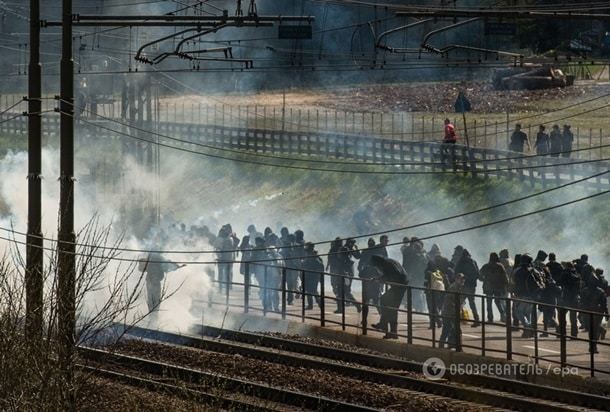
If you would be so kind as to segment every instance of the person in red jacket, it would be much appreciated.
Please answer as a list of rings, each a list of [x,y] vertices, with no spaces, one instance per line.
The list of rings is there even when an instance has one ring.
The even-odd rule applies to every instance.
[[[441,147],[441,162],[446,166],[453,164],[454,166],[455,154],[455,145],[457,141],[458,137],[456,132],[455,127],[447,117],[444,122],[444,132],[445,132],[443,140]],[[450,162],[446,162],[446,158],[450,158]]]
[[[455,131],[455,127],[447,117],[444,121],[445,126],[444,129],[445,134],[444,138],[443,143],[448,143],[455,144],[457,141],[458,136],[457,135]]]

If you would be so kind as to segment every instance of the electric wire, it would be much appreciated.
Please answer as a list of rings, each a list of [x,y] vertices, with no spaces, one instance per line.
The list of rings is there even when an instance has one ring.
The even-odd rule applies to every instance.
[[[434,239],[485,228],[521,219],[527,217],[554,210],[597,198],[609,194],[610,190],[606,190],[598,193],[593,194],[543,208],[493,221],[435,234],[417,238],[421,241]],[[123,258],[116,256],[101,256],[83,253],[67,251],[61,251],[60,253],[78,256],[85,256],[89,258],[97,258],[135,263],[141,261],[141,259],[135,259]],[[221,263],[246,263],[276,262],[279,260],[270,258],[268,259],[256,259],[225,261]],[[212,261],[172,261],[176,264],[200,265],[207,264],[218,264],[217,260]],[[0,237],[0,239],[19,244],[25,245],[28,243],[5,237]],[[331,252],[318,254],[318,256],[325,256],[338,255],[344,252]],[[30,247],[46,250],[55,251],[55,249],[31,244]],[[287,257],[280,260],[286,261],[295,260],[300,260],[302,257]],[[387,246],[403,245],[405,242],[398,242],[388,243]],[[379,249],[379,244],[371,248],[363,248],[358,250],[374,250]],[[149,263],[166,263],[166,261],[146,260]],[[121,248],[115,248],[117,251]]]
[[[544,195],[571,186],[593,179],[598,178],[606,174],[610,173],[610,169],[602,172],[547,189],[530,194],[525,196],[494,204],[486,207],[465,212],[432,220],[395,228],[359,235],[340,237],[340,240],[365,238],[370,237],[409,230],[457,219],[503,207]],[[217,251],[209,250],[160,250],[121,248],[120,251],[131,252],[174,254],[206,254],[217,253]],[[89,244],[79,243],[74,243],[75,245],[87,247],[96,247],[102,249],[113,249],[115,248]],[[26,236],[29,234],[11,229],[0,227],[0,230],[20,235]],[[313,242],[312,243],[317,246],[334,242],[337,238]],[[55,243],[72,243],[34,235],[33,237],[45,240],[49,240]],[[243,251],[241,249],[223,250],[223,252],[234,253]],[[250,252],[255,251],[266,250],[266,248],[254,248],[247,250]],[[299,246],[283,246],[282,249],[293,249]]]

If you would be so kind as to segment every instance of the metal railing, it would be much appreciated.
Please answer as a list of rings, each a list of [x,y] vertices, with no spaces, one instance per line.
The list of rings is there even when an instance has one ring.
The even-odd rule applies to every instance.
[[[159,122],[157,134],[146,137],[152,142],[157,141],[164,145],[193,149],[192,142],[230,150],[275,155],[294,155],[304,158],[318,158],[361,161],[365,164],[387,164],[391,171],[439,172],[462,173],[466,175],[514,179],[534,185],[539,183],[544,187],[561,184],[608,170],[610,166],[608,161],[591,161],[581,158],[589,152],[581,152],[576,149],[570,153],[571,158],[526,155],[508,151],[452,145],[448,146],[434,142],[411,142],[357,135],[318,132],[314,133],[248,128],[240,128],[198,124]],[[117,137],[113,130],[123,134],[121,125],[111,124],[112,127],[100,128],[93,124],[79,124],[79,136],[90,134],[99,137]],[[27,132],[27,118],[22,116],[0,124],[0,133],[18,134]],[[595,178],[580,184],[594,190],[604,190],[610,186],[610,177],[599,175]],[[43,119],[45,134],[56,134],[59,130],[59,117],[46,115]],[[263,159],[273,165],[273,159]],[[184,142],[174,140],[183,138]]]
[[[275,312],[281,319],[296,318],[302,322],[313,321],[324,327],[331,325],[341,326],[342,331],[352,327],[364,336],[375,329],[370,327],[371,306],[380,310],[396,310],[398,315],[398,324],[407,327],[403,330],[397,329],[395,337],[409,344],[422,343],[435,348],[440,346],[435,326],[430,329],[430,337],[415,333],[414,315],[426,316],[434,325],[439,320],[452,322],[455,328],[455,340],[451,346],[457,351],[496,356],[500,355],[507,360],[514,360],[518,356],[538,365],[541,361],[564,368],[576,368],[588,371],[592,377],[597,374],[610,376],[610,344],[596,338],[597,322],[607,314],[572,307],[549,304],[537,301],[508,297],[500,297],[460,292],[444,291],[329,273],[256,263],[245,264],[244,282],[238,282],[216,279],[210,279],[221,289],[224,302],[215,301],[211,293],[208,297],[208,306],[217,305],[242,311],[246,313],[255,312],[266,316]],[[403,287],[406,291],[400,308],[370,304],[365,293],[365,282],[377,282],[386,289],[393,287]],[[557,330],[544,330],[548,335],[556,338],[559,346],[558,359],[540,354],[541,351],[556,352],[541,347],[538,333],[543,331],[538,324],[539,312],[546,307],[557,315]],[[453,295],[454,306],[449,314],[438,312],[434,306],[426,312],[414,310],[414,293],[441,294],[444,301],[448,295]],[[488,299],[500,300],[505,306],[505,322],[490,322],[485,319]],[[569,312],[577,313],[586,323],[586,337],[568,335],[566,317]],[[462,323],[467,324],[480,323],[480,341],[478,345],[463,342]],[[252,304],[252,294],[255,289],[264,295],[278,293],[279,308],[275,310],[267,305]],[[481,319],[464,319],[462,310],[468,297],[480,302]],[[513,311],[529,310],[532,321],[530,326],[514,326],[512,320]],[[491,326],[495,329],[493,339],[498,340],[498,328],[503,331],[504,348],[487,346]],[[353,300],[347,298],[348,282],[361,282],[361,297]],[[295,270],[301,283],[299,290],[290,290],[287,285],[287,271]],[[326,295],[326,280],[341,278],[338,296]],[[288,308],[287,297],[289,293],[300,295],[301,304],[297,314]],[[264,268],[263,283],[258,285],[252,282],[252,264]],[[517,339],[533,344],[533,354],[519,352],[514,345]],[[360,306],[358,323],[349,323],[346,309],[350,306]],[[579,341],[586,343],[587,361],[576,364],[568,361],[569,356],[583,356],[583,346],[577,347]],[[317,283],[316,293],[306,292],[304,288],[306,276],[312,281]],[[318,306],[319,311],[317,315],[308,309],[305,301],[309,295]],[[337,312],[327,313],[328,301],[337,303]],[[523,338],[513,335],[517,330],[532,334],[531,338]],[[241,295],[230,294],[233,287],[242,287]],[[281,272],[277,279],[271,280],[270,270]],[[608,368],[600,369],[598,362],[608,363]],[[605,360],[598,359],[605,355]],[[312,275],[318,279],[312,280]]]

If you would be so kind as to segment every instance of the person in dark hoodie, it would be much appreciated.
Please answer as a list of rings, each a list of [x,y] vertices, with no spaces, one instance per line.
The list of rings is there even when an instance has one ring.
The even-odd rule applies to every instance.
[[[480,326],[480,321],[479,314],[477,309],[474,295],[476,292],[477,282],[480,276],[479,269],[476,261],[471,256],[468,250],[464,249],[462,253],[462,256],[459,260],[455,268],[455,273],[463,273],[465,277],[464,289],[464,293],[468,295],[467,298],[469,305],[473,315],[474,321],[471,325],[471,327],[476,327]]]
[[[560,300],[560,305],[572,308],[576,308],[580,307],[582,286],[583,284],[581,276],[572,262],[567,262],[559,283],[562,289],[562,292]],[[571,326],[570,335],[573,337],[577,337],[578,333],[578,310],[569,310],[570,328]]]
[[[555,282],[558,282],[564,269],[564,268],[561,263],[560,263],[556,260],[556,256],[555,253],[550,253],[548,257],[549,261],[546,265],[549,271]]]
[[[326,270],[332,274],[338,276],[331,276],[331,286],[336,299],[337,305],[336,313],[342,313],[341,294],[341,285],[343,281],[343,272],[342,274],[343,267],[341,255],[340,251],[343,246],[343,241],[339,236],[333,241],[331,242],[327,260]]]
[[[304,255],[300,262],[300,266],[304,271],[304,285],[302,285],[307,303],[306,309],[309,310],[313,309],[313,301],[314,297],[319,306],[320,300],[318,294],[318,286],[321,278],[323,280],[324,265],[315,248],[313,243],[307,242],[304,246]]]
[[[602,326],[602,321],[604,316],[608,319],[607,297],[605,291],[606,286],[600,278],[596,277],[586,285],[582,291],[582,302],[581,306],[584,310],[596,313],[596,314],[582,313],[583,322],[588,325],[590,345],[590,351],[594,353],[598,353],[597,345],[597,341],[605,338],[606,330]]]
[[[403,240],[404,245],[401,247],[401,251],[403,259],[403,267],[410,277],[411,285],[416,287],[423,288],[425,281],[425,272],[428,261],[423,247],[423,243],[415,237],[409,239],[405,237]],[[419,312],[423,312],[425,309],[425,302],[423,290],[415,289],[412,292],[413,309]]]
[[[544,262],[548,256],[546,252],[542,250],[539,250],[533,265],[537,273],[536,274],[540,277],[543,287],[537,300],[542,304],[537,306],[543,315],[543,322],[544,332],[539,336],[544,337],[548,336],[548,328],[557,326],[555,319],[555,307],[560,288],[557,285],[547,266]]]
[[[375,328],[386,332],[385,339],[398,339],[397,331],[398,321],[398,309],[402,300],[408,284],[408,276],[401,264],[393,259],[377,255],[371,256],[371,263],[381,274],[379,282],[389,282],[389,287],[386,292],[382,295],[380,300],[381,310],[380,322],[371,326]]]
[[[371,257],[376,254],[375,247],[375,240],[369,237],[366,249],[362,250],[358,266],[358,275],[362,282],[363,295],[362,304],[369,304],[370,301],[376,308],[378,312],[381,314],[380,310],[378,306],[381,293],[380,283],[376,280],[380,275],[376,268],[371,263]]]
[[[451,262],[454,267],[457,265],[463,254],[464,248],[463,246],[459,245],[457,245],[454,249],[454,251],[451,258]]]
[[[507,298],[508,288],[508,276],[504,267],[500,262],[500,259],[497,253],[494,252],[490,254],[489,262],[485,264],[481,267],[480,274],[483,281],[483,293],[488,296],[486,300],[487,318],[488,322],[494,322],[492,303],[495,299],[495,304],[500,314],[500,322],[504,323],[506,321],[505,312],[505,301],[503,298]]]

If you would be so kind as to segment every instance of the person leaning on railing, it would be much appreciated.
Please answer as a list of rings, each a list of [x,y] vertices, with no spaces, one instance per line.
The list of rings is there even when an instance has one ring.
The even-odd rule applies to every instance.
[[[379,281],[388,283],[390,288],[382,295],[380,300],[381,314],[379,323],[371,325],[374,328],[386,332],[384,339],[398,339],[397,327],[398,325],[398,310],[408,284],[408,279],[407,274],[399,262],[389,258],[377,255],[371,256],[371,263],[381,274]]]

